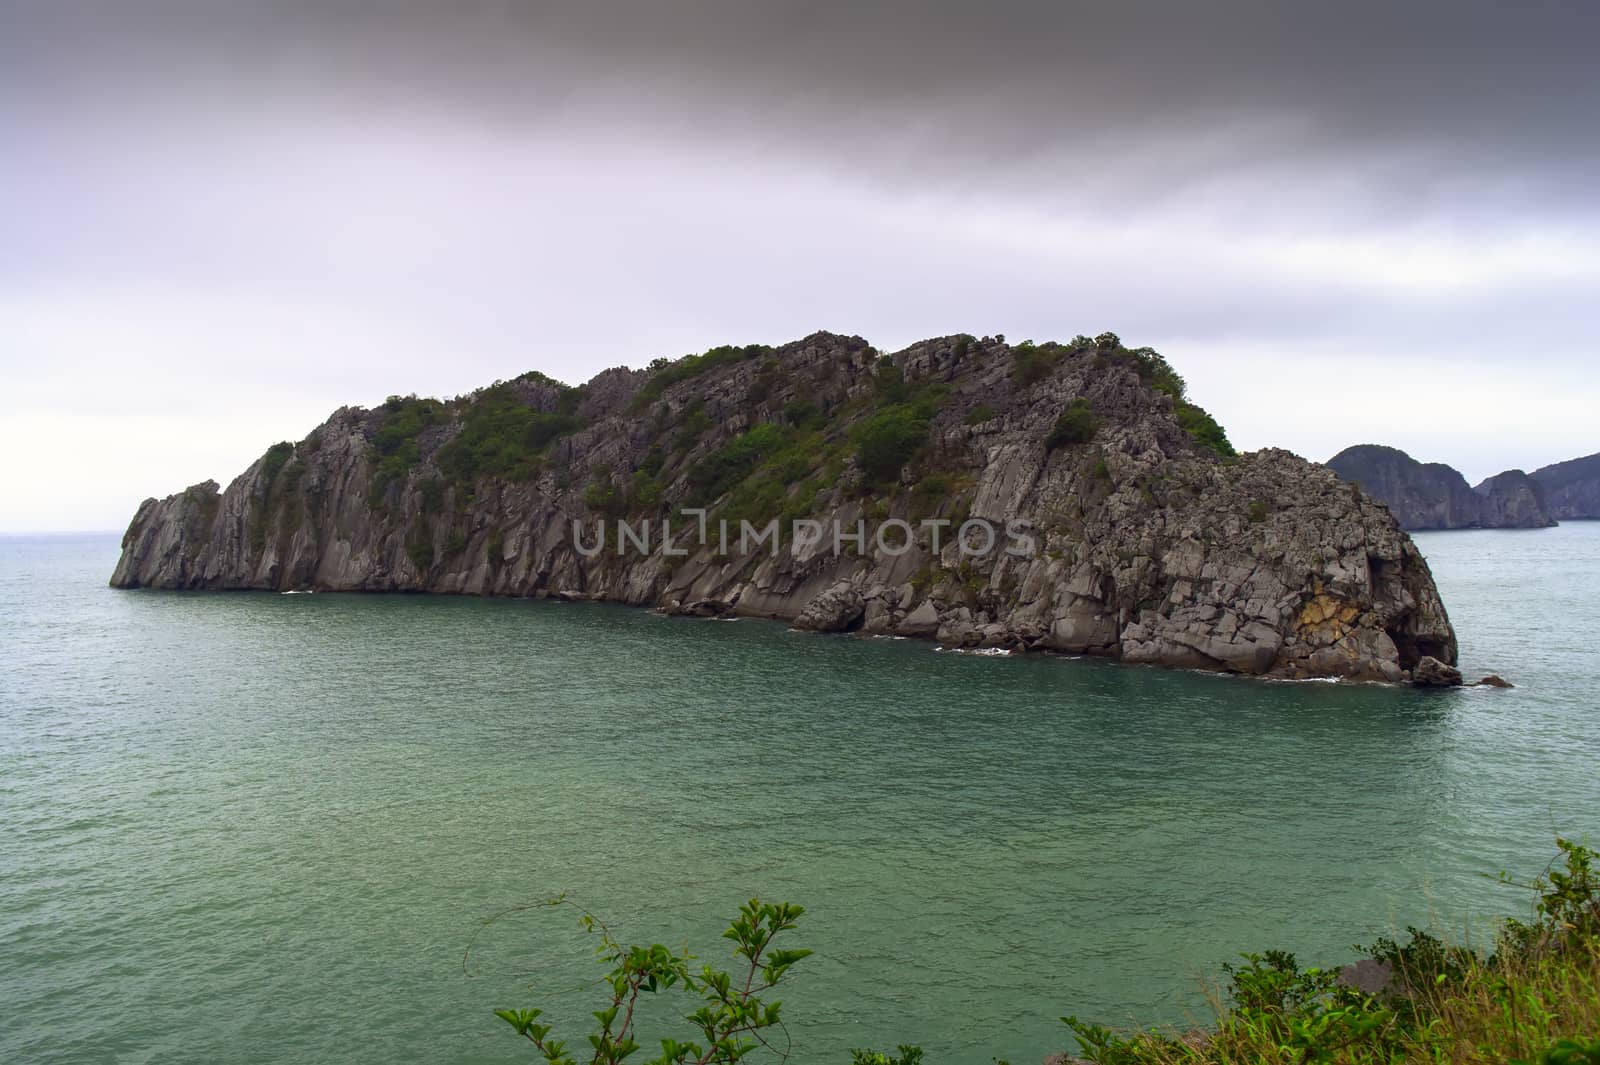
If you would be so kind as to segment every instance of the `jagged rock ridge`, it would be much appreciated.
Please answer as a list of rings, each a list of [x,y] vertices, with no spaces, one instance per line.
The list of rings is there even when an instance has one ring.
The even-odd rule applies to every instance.
[[[1421,463],[1397,448],[1368,444],[1350,447],[1331,458],[1325,465],[1387,506],[1406,531],[1480,528],[1540,528],[1556,524],[1546,505],[1542,487],[1521,470],[1508,470],[1481,483],[1474,490],[1457,470],[1443,463]]]
[[[1185,399],[1182,379],[1152,350],[1124,348],[1114,335],[1037,346],[962,335],[928,340],[886,357],[858,338],[819,333],[779,348],[727,348],[642,370],[612,369],[573,389],[533,373],[448,402],[395,397],[379,409],[342,408],[298,444],[277,444],[221,492],[213,481],[138,508],[111,583],[126,588],[406,591],[599,599],[690,612],[775,617],[820,630],[910,635],[952,644],[1109,655],[1129,661],[1259,674],[1400,680],[1424,655],[1454,663],[1456,640],[1424,560],[1387,510],[1325,468],[1278,449],[1234,456],[1219,426]],[[781,551],[695,548],[678,557],[656,538],[648,550],[585,552],[573,524],[669,519],[686,505],[707,508],[710,522],[810,518],[848,530],[899,520],[911,526],[913,547],[893,555],[869,534],[858,550],[784,542]],[[962,522],[979,531],[1033,530],[1035,551],[965,556],[951,534]]]

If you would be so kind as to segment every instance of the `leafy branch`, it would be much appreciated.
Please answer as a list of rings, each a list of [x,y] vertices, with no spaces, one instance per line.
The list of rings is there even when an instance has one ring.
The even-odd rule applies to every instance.
[[[766,903],[751,898],[723,935],[735,943],[735,954],[744,961],[734,974],[706,965],[694,970],[689,952],[675,952],[662,945],[623,946],[603,923],[586,911],[579,918],[584,929],[599,936],[598,955],[610,969],[603,982],[608,992],[608,1004],[593,1013],[597,1025],[587,1038],[590,1048],[584,1059],[591,1065],[619,1065],[640,1051],[635,1015],[641,996],[679,988],[700,998],[701,1006],[686,1017],[698,1036],[683,1041],[662,1037],[660,1054],[644,1065],[732,1065],[762,1047],[785,1059],[788,1051],[777,1051],[765,1037],[770,1030],[782,1028],[781,1003],[764,998],[811,950],[773,948],[774,939],[795,927],[804,908],[787,903]],[[543,1021],[542,1009],[495,1010],[520,1036],[531,1042],[548,1065],[578,1065],[579,1058],[568,1051],[568,1041],[554,1038],[552,1025]],[[572,905],[561,897],[550,904]]]

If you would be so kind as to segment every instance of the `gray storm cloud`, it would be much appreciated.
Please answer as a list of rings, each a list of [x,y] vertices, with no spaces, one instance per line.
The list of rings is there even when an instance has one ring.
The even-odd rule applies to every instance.
[[[1596,161],[1600,82],[1591,73],[1600,9],[1577,4],[1468,2],[1304,4],[1270,2],[1067,4],[645,2],[527,3],[84,4],[69,2],[14,8],[3,44],[8,94],[41,105],[104,94],[198,108],[211,100],[261,115],[276,107],[447,109],[467,120],[516,124],[600,116],[683,135],[738,136],[771,148],[802,146],[919,187],[966,184],[1012,192],[1089,191],[1112,203],[1183,195],[1228,172],[1336,170],[1308,190],[1323,197],[1342,186],[1356,206],[1423,212],[1472,196],[1566,201],[1592,211],[1586,171]],[[1126,167],[1115,179],[1093,171]]]
[[[398,390],[452,393],[535,365],[570,378],[729,340],[782,341],[819,327],[860,333],[887,347],[954,330],[1059,337],[1108,327],[1166,350],[1244,446],[1284,444],[1318,459],[1361,439],[1393,442],[1481,475],[1595,450],[1583,427],[1599,395],[1589,372],[1600,333],[1587,308],[1600,277],[1600,226],[1593,192],[1600,81],[1590,70],[1600,8],[1549,3],[1019,5],[670,3],[65,3],[0,5],[0,343],[17,436],[72,424],[85,445],[50,469],[9,471],[0,525],[118,524],[139,496],[237,470],[272,439],[299,436],[333,406]],[[116,476],[90,469],[102,433],[135,440]],[[1505,407],[1492,440],[1471,411],[1488,394]],[[234,417],[208,422],[222,398]]]

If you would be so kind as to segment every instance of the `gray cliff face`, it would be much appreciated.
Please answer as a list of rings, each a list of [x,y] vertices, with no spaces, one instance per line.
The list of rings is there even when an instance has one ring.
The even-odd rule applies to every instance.
[[[1481,501],[1458,471],[1444,464],[1418,462],[1403,451],[1378,445],[1360,445],[1343,450],[1326,463],[1345,480],[1359,485],[1371,496],[1388,506],[1403,528],[1410,530],[1447,529],[1477,527],[1481,520]]]
[[[1557,525],[1550,513],[1542,486],[1523,470],[1512,469],[1487,479],[1474,488],[1482,498],[1482,523],[1484,528],[1539,528]]]
[[[1600,453],[1539,468],[1530,475],[1543,489],[1551,514],[1558,519],[1600,519]]]
[[[138,508],[111,583],[122,588],[402,591],[598,599],[692,613],[776,617],[808,629],[916,636],[954,645],[1100,654],[1135,662],[1260,674],[1399,680],[1426,655],[1454,664],[1457,642],[1425,562],[1388,510],[1329,470],[1277,449],[1225,459],[1186,430],[1196,409],[1151,384],[1150,364],[1112,343],[1015,349],[997,340],[950,336],[881,357],[861,339],[818,334],[793,344],[720,358],[689,374],[685,362],[647,371],[609,370],[578,390],[529,376],[444,405],[395,400],[375,411],[344,407],[299,444],[276,446],[220,492],[213,481]],[[597,521],[653,521],[649,550],[619,551],[614,523],[605,550],[586,557],[573,528],[592,546]],[[797,516],[868,532],[861,547],[796,544],[786,523]],[[782,548],[737,549],[737,517],[757,525],[783,514]],[[934,518],[996,533],[997,549],[968,558]],[[871,532],[890,518],[916,527],[912,550],[895,556]],[[911,448],[885,469],[870,441],[909,432]],[[686,504],[709,509],[709,548],[696,547]],[[1009,555],[1008,522],[1030,530],[1037,550]],[[716,549],[718,518],[735,518],[729,553]],[[688,550],[678,557],[660,541],[664,518]],[[1068,409],[1093,411],[1092,424],[1061,429]]]
[[[1541,490],[1521,470],[1511,470],[1484,481],[1475,491],[1455,468],[1439,463],[1420,463],[1403,451],[1379,445],[1357,445],[1340,452],[1325,464],[1344,479],[1360,487],[1389,508],[1404,529],[1412,531],[1481,528],[1539,528],[1556,524],[1546,507]]]

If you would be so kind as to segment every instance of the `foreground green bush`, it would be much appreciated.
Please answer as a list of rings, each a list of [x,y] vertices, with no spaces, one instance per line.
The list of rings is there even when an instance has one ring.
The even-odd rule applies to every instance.
[[[1212,1027],[1184,1033],[1153,1031],[1122,1033],[1069,1016],[1062,1018],[1079,1043],[1083,1060],[1103,1065],[1600,1065],[1600,879],[1594,850],[1559,838],[1560,864],[1529,885],[1537,894],[1535,920],[1508,920],[1489,956],[1410,928],[1408,943],[1383,938],[1363,953],[1389,967],[1387,986],[1372,992],[1344,984],[1334,969],[1302,968],[1292,954],[1279,951],[1243,955],[1243,964],[1224,967],[1228,983]],[[781,1004],[765,997],[810,950],[773,948],[776,937],[796,927],[802,908],[752,899],[724,933],[740,961],[734,974],[706,965],[695,969],[692,956],[659,945],[623,947],[592,915],[583,914],[582,925],[601,937],[600,956],[609,967],[587,1049],[575,1056],[536,1009],[495,1011],[551,1065],[619,1065],[642,1050],[634,1012],[642,996],[678,991],[693,1000],[685,1039],[659,1036],[660,1051],[646,1065],[731,1065],[761,1049],[786,1059],[786,1039],[768,1039],[781,1025]],[[922,1049],[902,1044],[894,1055],[870,1049],[852,1050],[851,1065],[923,1065]]]
[[[1581,1063],[1587,1065],[1600,1035],[1600,883],[1595,870],[1596,853],[1583,845],[1560,839],[1561,866],[1535,881],[1537,919],[1505,922],[1493,955],[1446,943],[1413,928],[1405,945],[1385,938],[1363,953],[1392,968],[1388,986],[1373,994],[1342,984],[1333,970],[1300,967],[1292,955],[1277,951],[1244,956],[1245,965],[1227,967],[1227,998],[1212,1029],[1183,1035],[1159,1032],[1119,1033],[1066,1016],[1086,1060],[1102,1065],[1215,1065],[1331,1063],[1400,1065],[1404,1063]]]
[[[642,996],[678,990],[697,1000],[700,1007],[686,1017],[693,1034],[688,1039],[660,1038],[661,1054],[648,1060],[649,1065],[723,1065],[739,1061],[761,1046],[771,1048],[764,1035],[780,1024],[781,1004],[764,997],[809,950],[771,948],[775,937],[794,928],[804,908],[784,903],[765,903],[752,898],[723,935],[735,943],[735,955],[744,960],[735,974],[706,965],[695,971],[688,952],[675,952],[662,945],[623,947],[599,921],[585,912],[582,926],[600,935],[600,955],[611,968],[604,982],[606,1005],[593,1013],[596,1023],[587,1040],[590,1049],[575,1056],[568,1053],[566,1040],[555,1039],[552,1026],[541,1022],[542,1009],[496,1010],[496,1014],[536,1048],[547,1065],[575,1065],[580,1058],[594,1065],[617,1065],[641,1050],[634,1012]]]

